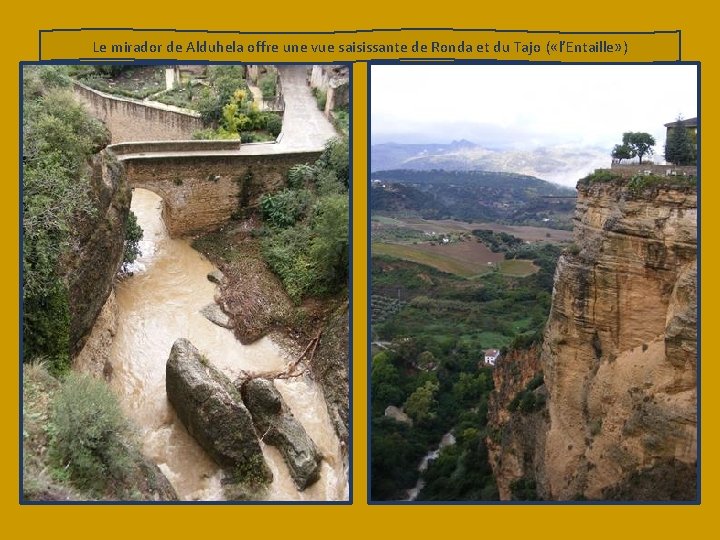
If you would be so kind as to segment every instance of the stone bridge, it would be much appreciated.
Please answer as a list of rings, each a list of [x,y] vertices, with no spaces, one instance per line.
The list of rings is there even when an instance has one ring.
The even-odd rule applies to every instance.
[[[314,162],[320,155],[326,142],[336,134],[331,124],[317,107],[316,102],[306,84],[306,66],[279,66],[285,100],[285,111],[282,131],[276,142],[241,144],[237,141],[204,141],[186,140],[188,123],[173,116],[172,123],[163,123],[166,115],[159,114],[155,105],[149,113],[140,102],[134,102],[100,93],[88,97],[88,91],[96,92],[83,87],[78,98],[97,116],[106,121],[114,142],[106,149],[123,163],[130,186],[147,189],[160,195],[164,199],[163,216],[169,235],[175,236],[210,230],[219,227],[240,209],[256,207],[262,194],[283,187],[289,169],[296,164]],[[149,139],[141,142],[128,142],[128,133],[138,137],[137,126],[152,126],[141,132]],[[114,111],[115,116],[103,116],[99,111]]]
[[[256,207],[262,194],[283,187],[289,168],[300,163],[312,163],[319,157],[321,150],[274,152],[263,152],[245,145],[236,150],[214,149],[216,141],[178,141],[165,143],[155,142],[146,144],[155,151],[142,151],[146,143],[124,143],[108,146],[109,150],[124,164],[128,182],[131,186],[150,190],[164,198],[163,217],[169,235],[175,236],[215,229],[231,218],[234,213],[240,209]],[[196,150],[181,149],[194,144],[205,148]],[[128,146],[135,146],[133,154],[128,152]]]

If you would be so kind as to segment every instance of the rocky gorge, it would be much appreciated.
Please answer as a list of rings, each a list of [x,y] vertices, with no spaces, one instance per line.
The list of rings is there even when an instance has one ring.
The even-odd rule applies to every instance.
[[[95,156],[91,184],[97,209],[82,231],[77,248],[68,257],[73,369],[106,380],[139,433],[143,453],[157,475],[167,479],[173,498],[188,500],[246,499],[299,500],[342,500],[348,498],[348,348],[347,299],[324,310],[322,300],[315,301],[313,357],[306,358],[299,373],[273,383],[272,375],[285,371],[295,350],[305,346],[304,337],[288,322],[302,306],[294,306],[266,263],[256,264],[240,277],[231,272],[227,278],[185,238],[172,238],[163,211],[168,202],[150,191],[132,185],[125,156],[118,160],[111,146]],[[252,313],[221,302],[223,286],[231,286],[247,294],[253,282],[271,283],[261,291],[249,291],[253,304],[283,314],[288,320],[254,321]],[[125,228],[132,201],[132,209],[145,233],[140,245],[140,256],[118,281],[117,274],[122,262]],[[208,173],[197,154],[182,156],[196,168],[183,180],[167,180],[172,189],[198,181],[217,194],[218,175]],[[237,173],[231,183],[234,190],[226,196],[233,209],[249,205],[237,181]],[[333,131],[329,123],[308,154],[290,152],[292,159],[319,155],[325,136]],[[281,173],[257,171],[259,196],[270,188],[265,177],[285,182]],[[252,370],[267,374],[268,378],[237,384],[239,375]],[[327,124],[304,84],[297,91],[307,93],[313,112]],[[254,204],[247,222],[259,227]],[[222,249],[241,251],[243,246],[231,245],[232,239]],[[237,216],[231,226],[224,220],[219,229],[236,227]],[[268,155],[266,161],[276,163],[278,156]],[[305,71],[287,68],[291,76]],[[320,329],[327,326],[326,335],[320,338]],[[210,152],[213,168],[218,159]],[[251,333],[238,330],[252,325]]]

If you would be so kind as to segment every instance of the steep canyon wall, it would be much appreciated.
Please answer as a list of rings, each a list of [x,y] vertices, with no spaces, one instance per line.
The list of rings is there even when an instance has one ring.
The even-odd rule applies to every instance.
[[[626,178],[607,182],[581,182],[578,186],[574,247],[560,258],[556,272],[552,306],[545,332],[538,370],[544,373],[547,409],[533,415],[546,426],[535,434],[533,443],[521,445],[531,456],[518,459],[518,438],[509,427],[518,423],[517,414],[509,416],[499,411],[500,402],[490,417],[496,433],[504,433],[506,438],[496,443],[493,462],[499,485],[507,488],[517,478],[534,478],[539,496],[549,500],[598,499],[655,500],[695,498],[697,435],[696,341],[697,337],[697,201],[695,185],[630,184]]]

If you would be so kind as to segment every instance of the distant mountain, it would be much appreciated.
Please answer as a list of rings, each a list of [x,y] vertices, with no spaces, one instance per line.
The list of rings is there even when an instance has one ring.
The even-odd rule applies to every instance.
[[[601,148],[560,146],[550,147],[540,147],[529,150],[491,149],[477,145],[467,140],[461,140],[446,144],[410,144],[388,143],[371,145],[371,171],[398,169],[426,170],[437,169],[464,171],[476,170],[510,172],[532,176],[573,187],[578,180],[598,168],[608,167],[610,163],[609,152]]]
[[[575,205],[575,195],[575,190],[529,176],[510,173],[480,171],[410,170],[377,171],[372,174],[370,205],[372,211],[390,215],[401,215],[415,214],[427,219],[453,218],[462,220],[493,221],[526,225],[537,225],[554,228],[569,229]]]

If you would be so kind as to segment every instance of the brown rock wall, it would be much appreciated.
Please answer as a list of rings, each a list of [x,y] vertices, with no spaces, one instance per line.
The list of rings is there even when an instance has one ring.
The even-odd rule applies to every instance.
[[[618,184],[599,184],[579,188],[575,233],[578,255],[564,255],[558,264],[551,313],[546,329],[541,361],[548,390],[549,427],[544,447],[541,494],[548,499],[599,498],[625,484],[632,475],[669,459],[692,465],[696,458],[695,287],[697,210],[695,191],[662,189],[649,193],[634,194]],[[672,467],[668,470],[693,471],[692,467]]]

